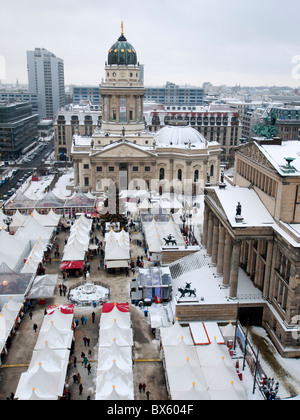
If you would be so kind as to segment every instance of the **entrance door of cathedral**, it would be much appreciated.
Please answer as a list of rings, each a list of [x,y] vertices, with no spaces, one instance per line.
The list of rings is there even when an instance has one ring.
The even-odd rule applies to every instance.
[[[122,190],[127,190],[128,188],[128,179],[127,168],[127,164],[125,163],[120,163],[119,168],[119,189]]]

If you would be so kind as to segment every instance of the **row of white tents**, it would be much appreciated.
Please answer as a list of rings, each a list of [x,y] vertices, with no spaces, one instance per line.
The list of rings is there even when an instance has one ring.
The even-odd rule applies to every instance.
[[[92,219],[85,217],[83,213],[73,224],[70,229],[70,235],[64,249],[63,257],[62,258],[62,262],[71,261],[85,261],[85,256],[89,246],[90,232],[92,224]]]
[[[129,267],[130,259],[130,244],[129,233],[123,229],[119,232],[115,232],[112,228],[108,233],[105,234],[105,262],[106,268],[114,268]]]
[[[48,308],[47,314],[45,315],[28,369],[28,370],[21,375],[14,398],[21,400],[56,400],[63,395],[73,336],[72,324],[73,320],[73,305],[61,305],[63,306],[52,307]]]
[[[14,230],[27,224],[32,216],[40,225],[47,227],[56,227],[60,221],[61,215],[56,214],[52,209],[46,214],[41,214],[34,210],[31,213],[31,215],[26,215],[22,214],[19,210],[15,211],[13,215],[9,216],[12,220],[10,226],[11,229]],[[6,227],[4,221],[8,218],[0,209],[0,221],[1,227]]]
[[[161,328],[160,332],[162,351],[162,356],[168,392],[171,400],[241,400],[246,399],[246,395],[230,356],[226,344],[218,344],[217,338],[209,340],[209,344],[201,345],[194,345],[194,341],[189,327],[183,327],[176,321],[170,328]]]
[[[4,305],[0,313],[0,354],[7,354],[7,346],[6,348],[7,341],[11,334],[15,332],[15,328],[21,321],[20,314],[23,309],[23,302],[17,302],[9,298],[7,302]]]
[[[96,389],[95,400],[134,400],[134,387],[132,365],[133,332],[131,326],[131,322],[128,304],[107,303],[103,305],[103,311],[100,319],[99,332],[98,364],[97,368]]]

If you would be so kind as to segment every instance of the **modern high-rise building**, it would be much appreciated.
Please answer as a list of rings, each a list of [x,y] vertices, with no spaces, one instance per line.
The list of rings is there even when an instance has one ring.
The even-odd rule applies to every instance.
[[[65,105],[64,71],[64,64],[62,59],[57,57],[52,53],[43,48],[35,48],[35,51],[27,51],[28,86],[30,92],[34,92],[40,95],[40,99],[38,109],[40,119],[47,118],[54,118],[56,111]]]
[[[13,103],[0,105],[0,148],[1,160],[14,160],[19,158],[38,138],[38,115],[32,113],[32,107],[29,103],[23,102]]]

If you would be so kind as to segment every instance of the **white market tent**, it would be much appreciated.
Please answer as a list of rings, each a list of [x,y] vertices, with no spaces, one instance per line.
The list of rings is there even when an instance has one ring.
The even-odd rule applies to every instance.
[[[129,304],[104,303],[99,326],[99,335],[98,360],[96,384],[96,391],[95,400],[110,400],[114,399],[119,400],[134,400],[134,387],[132,367],[132,357],[133,335],[129,311]]]
[[[41,214],[39,213],[35,210],[33,210],[32,215],[42,226],[49,227],[57,227],[61,217],[61,215],[57,214],[51,209],[47,214]]]
[[[182,400],[189,397],[189,392],[192,391],[191,399],[194,398],[208,400],[224,399],[233,400],[240,400],[246,398],[245,391],[241,383],[228,352],[228,348],[223,344],[218,344],[217,337],[208,344],[194,345],[186,345],[183,338],[176,346],[171,338],[173,335],[178,336],[183,329],[176,321],[171,328],[161,328],[161,340],[163,344],[162,355],[165,368],[166,381],[169,394],[173,400],[178,399]],[[168,335],[166,330],[170,330]]]
[[[107,398],[107,396],[111,394],[113,387],[117,394],[124,396],[127,399],[133,400],[134,396],[133,375],[132,368],[128,369],[120,369],[114,362],[110,369],[103,371],[97,371],[96,390],[96,400],[102,400]]]
[[[23,265],[24,260],[30,251],[30,246],[28,242],[28,239],[15,237],[17,235],[11,235],[7,232],[3,230],[0,230],[0,264],[4,262],[13,270],[19,271]]]
[[[112,230],[105,234],[105,264],[107,268],[113,268],[128,267],[130,260],[130,248],[129,233],[123,230],[119,232],[115,232]]]
[[[174,324],[170,327],[166,328],[161,328],[160,331],[160,335],[161,343],[163,347],[168,346],[175,346],[177,345],[183,340],[185,344],[189,346],[193,346],[194,344],[190,331],[189,327],[182,327],[179,323],[177,319]]]
[[[32,216],[28,218],[28,219],[24,225],[20,227],[14,236],[19,239],[30,240],[34,240],[36,241],[41,239],[48,243],[49,243],[53,234],[54,228],[52,227],[46,227],[42,225]]]
[[[27,296],[28,299],[33,299],[46,298],[53,297],[55,288],[57,283],[58,275],[51,275],[45,274],[47,275],[38,276],[35,278],[30,290]]]
[[[119,328],[131,328],[130,313],[128,312],[120,312],[116,306],[110,312],[102,313],[100,321],[100,326],[101,330],[106,329],[113,327],[114,323],[116,323]]]
[[[56,400],[63,395],[66,375],[69,361],[70,351],[73,335],[73,331],[71,327],[74,312],[73,305],[63,305],[49,308],[44,318],[40,331],[27,372],[22,374],[15,394],[15,398],[21,400]]]
[[[18,210],[11,216],[12,218],[12,222],[10,226],[12,229],[19,228],[19,227],[24,225],[30,216],[21,214],[19,210]]]
[[[114,343],[115,342],[118,346],[123,347],[129,346],[129,347],[133,346],[133,333],[131,328],[120,328],[115,322],[112,327],[107,329],[102,329],[101,327],[101,332],[99,340],[99,346],[102,347],[112,347]]]
[[[98,368],[97,366],[98,371],[109,370],[115,362],[120,369],[130,369],[132,366],[132,351],[131,347],[127,346],[128,347],[122,347],[118,346],[114,340],[112,347],[100,347],[98,353]]]
[[[50,363],[45,362],[36,365],[21,375],[15,395],[15,398],[21,400],[29,400],[32,395],[32,390],[41,400],[56,400],[58,397],[63,395],[65,377],[62,373],[61,369]]]
[[[177,224],[171,218],[166,222],[158,222],[154,219],[149,223],[143,222],[143,229],[145,234],[145,238],[147,243],[149,252],[159,254],[161,253],[161,246],[165,245],[164,237],[166,239],[170,233],[174,237],[176,241],[178,246],[182,246],[185,245],[184,239]]]

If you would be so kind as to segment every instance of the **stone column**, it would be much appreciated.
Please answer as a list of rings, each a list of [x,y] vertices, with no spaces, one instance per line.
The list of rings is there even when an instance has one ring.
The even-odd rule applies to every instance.
[[[268,241],[267,244],[267,250],[266,261],[265,272],[263,282],[263,296],[268,299],[269,299],[270,279],[271,267],[272,263],[273,249],[273,243],[272,241]]]
[[[211,263],[215,265],[217,264],[218,249],[219,233],[219,222],[217,218],[218,217],[214,217],[213,228],[212,251]]]
[[[218,248],[217,267],[217,273],[219,274],[223,274],[224,255],[225,241],[225,229],[223,225],[221,224],[220,223],[219,230],[219,235]]]
[[[237,297],[238,279],[239,266],[240,256],[241,241],[234,241],[233,247],[232,258],[232,262],[230,274],[230,297],[233,298]]]
[[[226,232],[225,248],[224,252],[224,256],[223,275],[223,285],[225,286],[229,286],[230,276],[231,259],[232,253],[232,239],[230,235]]]
[[[208,218],[209,210],[206,204],[205,207],[204,211],[203,228],[203,232],[202,241],[202,245],[206,247],[207,243],[208,224]]]
[[[208,226],[207,239],[207,254],[210,255],[212,254],[212,248],[213,230],[213,216],[214,218],[212,211],[210,211],[209,214]]]

